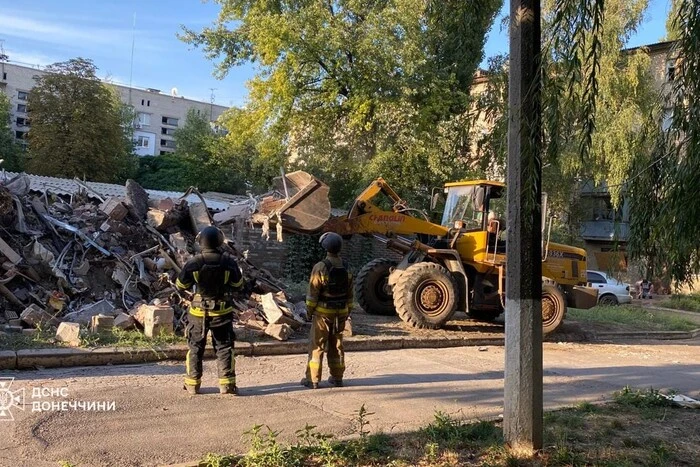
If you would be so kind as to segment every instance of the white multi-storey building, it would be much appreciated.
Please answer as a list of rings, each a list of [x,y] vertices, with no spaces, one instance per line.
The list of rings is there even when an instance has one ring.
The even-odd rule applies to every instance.
[[[144,89],[113,84],[124,103],[132,105],[137,114],[134,131],[135,153],[142,156],[152,156],[166,154],[175,150],[175,142],[173,136],[176,129],[184,124],[188,111],[193,108],[214,123],[227,107],[206,102],[189,99],[177,95],[175,88],[167,94],[151,88]],[[22,144],[26,145],[26,137],[31,125],[27,108],[29,91],[35,86],[35,76],[46,74],[42,69],[21,65],[7,61],[0,61],[0,92],[4,92],[9,97],[11,105],[11,127],[16,139]]]

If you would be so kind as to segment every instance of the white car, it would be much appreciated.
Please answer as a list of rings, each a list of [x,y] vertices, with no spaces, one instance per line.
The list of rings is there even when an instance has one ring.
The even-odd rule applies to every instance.
[[[590,287],[598,288],[598,304],[603,305],[608,305],[629,304],[632,300],[630,293],[630,285],[626,283],[621,282],[601,271],[587,270],[587,280]]]

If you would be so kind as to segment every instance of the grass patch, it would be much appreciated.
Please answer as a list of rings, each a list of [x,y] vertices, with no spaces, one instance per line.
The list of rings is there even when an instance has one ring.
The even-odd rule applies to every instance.
[[[105,346],[120,347],[143,348],[150,348],[161,347],[175,344],[186,343],[185,337],[172,334],[162,334],[152,338],[145,336],[142,331],[134,330],[125,330],[118,328],[109,329],[111,330],[93,334],[88,332],[87,329],[81,329],[81,347],[98,347]]]
[[[13,333],[0,334],[0,349],[18,351],[16,350],[48,348],[56,347],[55,338],[55,331],[49,328],[50,329],[37,329],[37,332],[33,334]]]
[[[80,343],[80,348],[92,348],[105,346],[118,347],[153,349],[174,344],[179,344],[187,342],[183,336],[171,335],[162,335],[152,338],[146,337],[141,331],[116,328],[96,334],[90,334],[86,328],[81,328]],[[11,333],[0,335],[0,348],[15,351],[27,349],[56,348],[69,347],[63,343],[55,340],[55,329],[48,328],[46,329],[39,329],[33,334]]]
[[[690,331],[697,328],[698,324],[682,317],[656,314],[651,311],[637,306],[627,305],[620,306],[597,306],[588,310],[584,310],[571,308],[567,310],[567,317],[574,320],[583,322],[624,325],[635,330],[656,331]]]
[[[692,294],[684,295],[672,295],[670,299],[664,300],[658,303],[659,306],[669,308],[700,313],[700,294]]]
[[[576,407],[546,413],[544,423],[544,449],[533,458],[516,458],[504,448],[501,422],[485,422],[468,423],[441,412],[436,413],[433,421],[420,430],[399,434],[370,434],[367,429],[369,413],[363,406],[356,414],[356,439],[338,440],[332,435],[323,433],[309,425],[296,432],[297,441],[291,444],[278,443],[278,433],[265,426],[255,426],[247,434],[250,440],[250,451],[240,456],[209,454],[200,462],[200,466],[227,467],[338,466],[391,467],[506,466],[558,467],[571,466],[652,466],[677,465],[700,457],[700,420],[694,411],[675,407],[657,391],[651,389],[639,390],[626,387],[614,394],[613,402],[605,405],[580,404]],[[663,417],[649,418],[645,415],[650,410],[663,410]]]

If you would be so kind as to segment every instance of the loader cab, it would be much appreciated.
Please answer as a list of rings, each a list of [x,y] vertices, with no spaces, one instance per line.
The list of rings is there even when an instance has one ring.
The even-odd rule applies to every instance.
[[[444,189],[446,196],[445,207],[442,218],[441,225],[448,228],[454,228],[457,222],[461,222],[465,231],[470,232],[487,230],[488,224],[488,213],[492,211],[498,216],[505,217],[505,185],[500,182],[480,180],[447,183]]]

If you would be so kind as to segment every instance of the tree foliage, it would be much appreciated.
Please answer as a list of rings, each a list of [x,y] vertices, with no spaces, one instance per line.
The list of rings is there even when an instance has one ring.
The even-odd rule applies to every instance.
[[[176,151],[172,154],[140,158],[137,180],[147,188],[167,190],[184,190],[191,186],[195,186],[201,191],[216,191],[241,194],[252,187],[248,184],[249,174],[243,162],[246,158],[225,143],[225,138],[214,131],[207,117],[194,109],[189,109],[184,125],[175,132]]]
[[[678,40],[670,58],[677,60],[676,72],[669,97],[669,104],[672,109],[672,121],[668,131],[660,135],[655,153],[650,157],[639,157],[639,164],[642,168],[631,183],[631,245],[634,256],[647,260],[649,270],[656,274],[665,274],[680,282],[690,282],[700,269],[700,200],[697,195],[700,189],[700,45],[697,40],[700,30],[700,9],[694,0],[682,0],[674,3],[675,16],[671,20],[671,30],[678,32]]]
[[[131,149],[133,144],[124,124],[125,111],[117,95],[97,78],[95,65],[88,59],[77,58],[47,66],[46,74],[35,77],[36,85],[29,93],[29,113],[32,123],[28,136],[29,144],[28,170],[38,174],[67,177],[85,177],[95,181],[120,181],[132,167]]]
[[[1,167],[9,171],[19,171],[23,170],[23,151],[16,143],[10,126],[11,114],[11,104],[9,98],[4,93],[0,92],[0,160],[4,161],[0,165]]]
[[[291,164],[311,170],[330,184],[334,205],[349,200],[373,177],[384,176],[408,197],[422,195],[434,185],[464,174],[464,161],[469,154],[468,121],[463,115],[469,107],[469,90],[474,72],[481,60],[485,34],[501,4],[501,0],[466,2],[454,0],[392,0],[287,1],[219,0],[222,9],[214,25],[199,32],[184,30],[183,39],[204,49],[211,59],[220,59],[216,71],[221,78],[234,66],[249,62],[257,63],[259,72],[250,83],[250,102],[237,118],[228,121],[229,141],[240,148],[243,140],[252,145],[257,173],[264,178],[276,175],[281,165]]]
[[[593,4],[582,10],[580,3],[569,0],[548,0],[543,3],[543,57],[542,61],[543,141],[543,189],[549,194],[549,207],[558,214],[559,238],[571,242],[578,236],[580,209],[577,196],[581,180],[591,180],[598,184],[608,182],[614,205],[619,207],[624,181],[637,165],[640,156],[650,157],[654,149],[661,103],[650,72],[650,58],[644,50],[626,51],[625,47],[630,37],[640,25],[648,5],[648,0],[606,0],[602,10],[597,10]],[[475,117],[487,120],[489,131],[475,136],[481,162],[480,167],[487,175],[504,177],[507,153],[508,82],[507,57],[495,57],[490,60],[488,85],[477,101]]]

